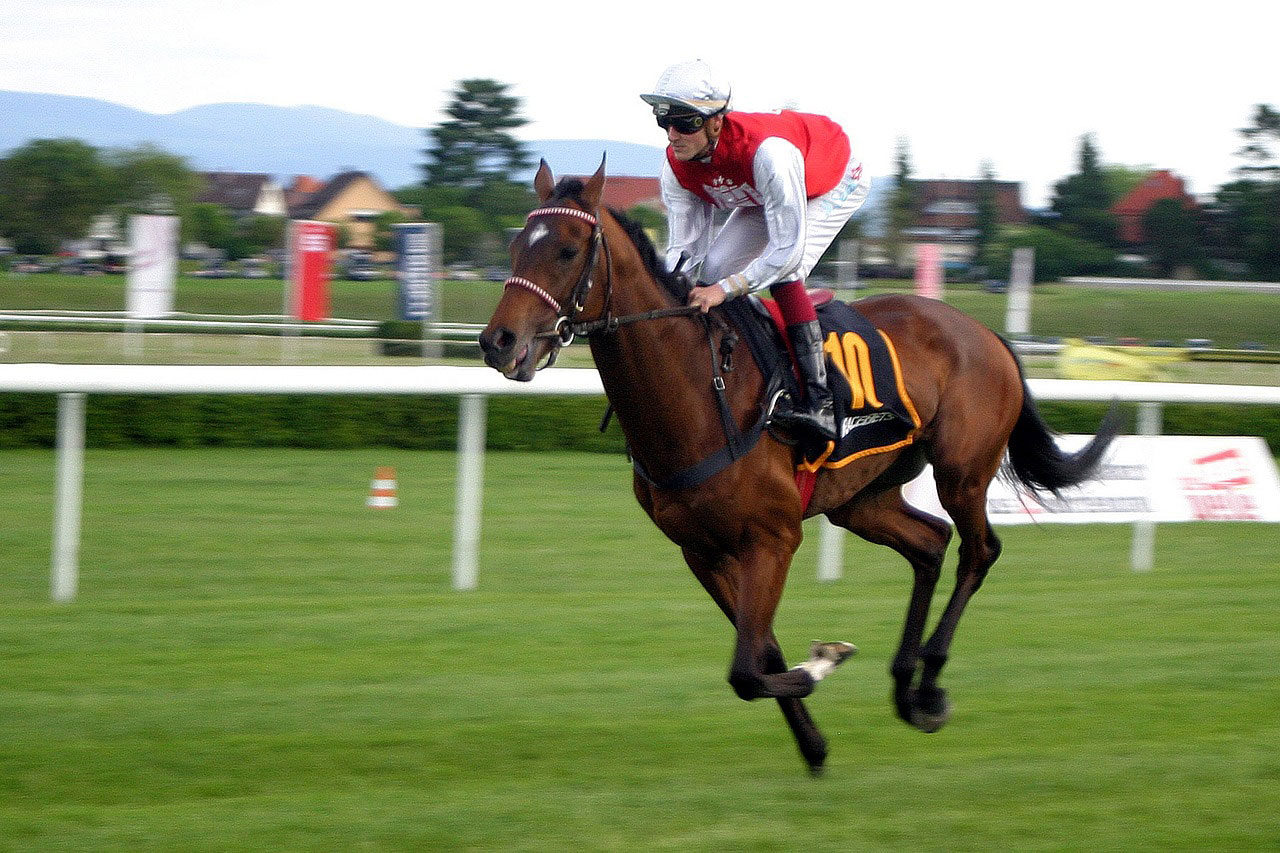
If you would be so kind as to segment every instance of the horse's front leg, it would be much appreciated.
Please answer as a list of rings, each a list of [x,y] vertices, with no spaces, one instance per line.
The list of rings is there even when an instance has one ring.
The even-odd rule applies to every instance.
[[[792,669],[778,669],[783,657],[773,636],[772,623],[785,583],[793,550],[778,543],[777,547],[755,546],[735,555],[724,555],[715,562],[715,570],[720,576],[718,582],[734,590],[734,612],[731,616],[737,632],[734,653],[727,679],[737,695],[746,701],[760,698],[799,699],[812,693],[816,683],[830,671],[830,666],[814,666],[812,660]]]
[[[795,739],[800,752],[811,772],[816,774],[822,771],[828,751],[826,741],[801,699],[779,697],[776,701]],[[693,552],[686,549],[683,554],[692,572],[722,610],[731,623],[737,624],[737,610],[736,573],[720,570],[718,564],[703,559]],[[786,661],[776,637],[771,632],[765,646],[762,665],[765,674],[776,674],[787,671]]]

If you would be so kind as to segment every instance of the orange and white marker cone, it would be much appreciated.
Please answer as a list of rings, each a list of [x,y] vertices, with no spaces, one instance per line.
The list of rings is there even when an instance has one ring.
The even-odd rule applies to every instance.
[[[385,466],[376,468],[374,479],[371,484],[370,493],[366,503],[367,507],[381,509],[398,507],[396,472],[394,468]]]

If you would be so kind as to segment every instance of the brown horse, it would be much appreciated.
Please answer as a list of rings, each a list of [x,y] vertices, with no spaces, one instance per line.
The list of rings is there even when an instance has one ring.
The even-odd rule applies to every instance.
[[[691,570],[736,628],[736,640],[728,681],[741,699],[775,697],[812,772],[821,770],[827,744],[800,700],[854,649],[843,643],[816,644],[805,664],[789,669],[771,626],[793,555],[802,539],[802,519],[819,513],[871,542],[891,547],[910,562],[915,579],[899,648],[891,666],[897,714],[922,731],[937,731],[949,717],[950,706],[938,680],[963,611],[1002,549],[986,515],[986,492],[1008,449],[1010,475],[1032,489],[1054,491],[1089,478],[1116,431],[1111,417],[1087,446],[1073,455],[1060,452],[1034,406],[1016,357],[996,334],[944,303],[906,295],[889,295],[860,300],[856,308],[890,338],[901,363],[907,391],[921,420],[909,445],[820,472],[807,510],[796,484],[794,448],[769,434],[694,485],[659,486],[724,451],[730,427],[713,386],[742,430],[759,418],[766,380],[749,357],[722,375],[715,347],[729,326],[704,321],[683,306],[683,293],[661,265],[651,244],[635,224],[601,206],[604,165],[589,180],[555,183],[544,161],[533,182],[541,203],[511,246],[513,274],[480,340],[486,363],[513,379],[525,381],[576,332],[589,334],[591,352],[638,469],[633,488],[640,505],[681,551]],[[956,586],[930,638],[923,642],[928,613],[951,534],[951,526],[906,504],[900,490],[927,462],[932,463],[940,500],[961,535]]]

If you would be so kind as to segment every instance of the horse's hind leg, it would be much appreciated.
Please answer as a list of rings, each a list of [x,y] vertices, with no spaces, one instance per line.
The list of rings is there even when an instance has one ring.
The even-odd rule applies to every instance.
[[[894,700],[897,713],[905,721],[916,726],[920,713],[913,684],[919,666],[921,644],[931,602],[951,535],[951,527],[942,520],[914,508],[903,500],[900,486],[873,494],[861,494],[852,501],[826,514],[832,522],[846,528],[870,542],[887,546],[901,554],[911,565],[915,577],[900,644],[890,669],[894,682]]]
[[[821,772],[827,755],[827,743],[800,698],[777,697],[778,705],[797,743],[797,747],[811,772],[815,774]],[[734,573],[720,570],[686,549],[684,556],[693,573],[733,624],[737,626],[737,593]],[[761,667],[765,674],[779,674],[787,671],[786,661],[774,633],[770,628],[763,649]]]
[[[953,477],[944,469],[935,468],[939,497],[942,504],[954,521],[961,540],[955,587],[944,611],[922,652],[923,665],[920,683],[912,702],[917,708],[917,717],[912,724],[929,733],[941,728],[949,716],[950,708],[945,692],[937,684],[939,674],[947,661],[951,644],[968,601],[981,586],[990,568],[1000,555],[1001,545],[986,516],[986,496],[991,477]]]

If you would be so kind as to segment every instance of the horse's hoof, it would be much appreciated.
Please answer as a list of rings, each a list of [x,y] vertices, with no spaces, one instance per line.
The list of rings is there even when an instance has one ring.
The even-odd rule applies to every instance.
[[[810,655],[810,660],[825,660],[837,666],[858,652],[857,647],[847,642],[825,642],[815,641],[811,644]]]
[[[911,705],[911,716],[910,723],[919,730],[926,733],[934,733],[943,727],[949,719],[952,711],[952,706],[947,697],[945,691],[939,690],[934,701],[927,706],[920,701],[917,693],[912,690]]]

